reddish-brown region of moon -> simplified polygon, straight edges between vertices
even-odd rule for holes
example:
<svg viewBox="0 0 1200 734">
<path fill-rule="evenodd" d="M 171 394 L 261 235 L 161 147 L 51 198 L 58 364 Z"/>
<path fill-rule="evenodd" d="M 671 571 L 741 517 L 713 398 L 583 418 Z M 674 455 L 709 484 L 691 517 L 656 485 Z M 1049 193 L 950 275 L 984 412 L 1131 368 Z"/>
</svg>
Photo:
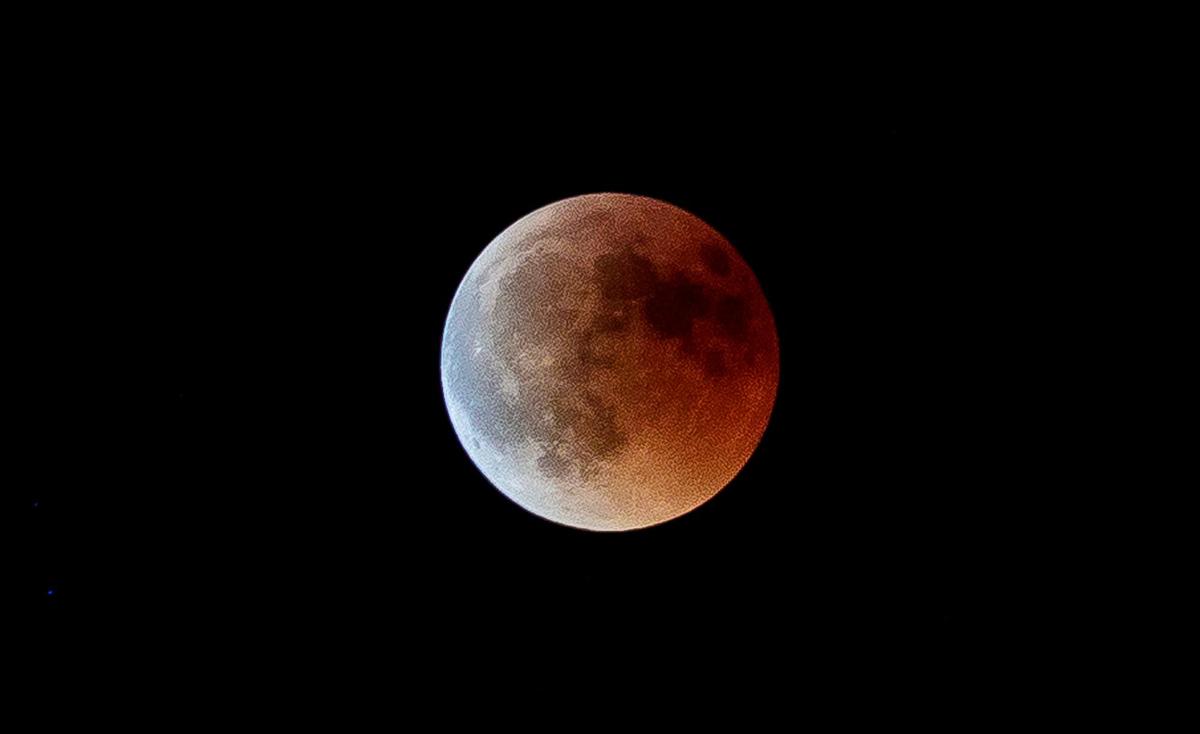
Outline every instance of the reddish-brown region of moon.
<svg viewBox="0 0 1200 734">
<path fill-rule="evenodd" d="M 552 521 L 590 530 L 626 530 L 660 523 L 690 511 L 716 494 L 738 473 L 757 446 L 770 416 L 778 384 L 779 356 L 774 320 L 757 280 L 740 255 L 721 234 L 690 213 L 655 199 L 621 194 L 596 194 L 563 200 L 533 212 L 506 229 L 479 256 L 460 285 L 447 319 L 442 348 L 442 386 L 453 426 L 472 460 L 495 486 L 523 508 Z"/>
</svg>

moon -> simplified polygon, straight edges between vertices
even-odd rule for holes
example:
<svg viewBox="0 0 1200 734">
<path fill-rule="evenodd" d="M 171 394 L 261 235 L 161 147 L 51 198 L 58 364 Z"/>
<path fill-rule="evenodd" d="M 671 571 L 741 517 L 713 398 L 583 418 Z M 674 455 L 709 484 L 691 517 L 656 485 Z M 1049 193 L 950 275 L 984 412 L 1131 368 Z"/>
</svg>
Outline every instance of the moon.
<svg viewBox="0 0 1200 734">
<path fill-rule="evenodd" d="M 593 531 L 631 530 L 665 522 L 693 510 L 723 489 L 744 466 L 764 434 L 775 399 L 779 374 L 778 342 L 772 313 L 754 273 L 726 238 L 699 218 L 671 204 L 641 196 L 605 193 L 568 198 L 538 209 L 509 226 L 481 252 L 458 287 L 445 324 L 441 355 L 442 389 L 453 428 L 472 461 L 495 487 L 521 507 L 552 522 Z"/>
</svg>

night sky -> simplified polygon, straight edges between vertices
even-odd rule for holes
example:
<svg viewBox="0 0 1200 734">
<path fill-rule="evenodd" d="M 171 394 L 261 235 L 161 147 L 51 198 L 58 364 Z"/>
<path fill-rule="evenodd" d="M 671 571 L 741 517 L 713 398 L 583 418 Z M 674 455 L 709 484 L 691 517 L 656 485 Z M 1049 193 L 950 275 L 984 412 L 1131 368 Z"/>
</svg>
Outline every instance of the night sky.
<svg viewBox="0 0 1200 734">
<path fill-rule="evenodd" d="M 1037 135 L 945 84 L 925 93 L 883 63 L 814 71 L 772 46 L 758 65 L 728 69 L 714 60 L 683 65 L 525 64 L 432 77 L 368 44 L 340 75 L 315 62 L 263 75 L 186 61 L 127 85 L 105 86 L 78 67 L 57 71 L 92 115 L 80 134 L 71 118 L 48 115 L 46 133 L 58 142 L 26 190 L 43 223 L 12 272 L 23 338 L 15 400 L 22 421 L 10 445 L 20 470 L 11 489 L 24 605 L 41 636 L 77 640 L 122 638 L 138 645 L 219 649 L 235 661 L 249 642 L 281 659 L 391 657 L 420 643 L 473 650 L 541 645 L 621 655 L 659 644 L 694 654 L 767 651 L 783 660 L 832 659 L 889 645 L 926 651 L 932 667 L 1001 619 L 1024 616 L 1052 583 L 1039 560 L 1049 548 L 1045 423 L 1034 417 L 1054 336 L 1041 319 L 1048 273 Z M 608 191 L 650 195 L 692 211 L 726 236 L 756 272 L 777 321 L 782 369 L 776 408 L 761 445 L 741 474 L 709 503 L 667 525 L 623 534 L 593 534 L 551 524 L 522 510 L 490 486 L 461 449 L 445 412 L 439 379 L 439 345 L 455 287 L 484 245 L 522 215 L 565 196 Z"/>
</svg>

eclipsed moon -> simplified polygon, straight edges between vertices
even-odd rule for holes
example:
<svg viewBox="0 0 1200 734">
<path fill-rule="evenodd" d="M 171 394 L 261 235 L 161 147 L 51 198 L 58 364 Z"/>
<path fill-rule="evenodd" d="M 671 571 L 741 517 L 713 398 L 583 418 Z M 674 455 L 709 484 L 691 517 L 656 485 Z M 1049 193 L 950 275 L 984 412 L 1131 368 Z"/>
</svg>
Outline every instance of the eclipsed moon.
<svg viewBox="0 0 1200 734">
<path fill-rule="evenodd" d="M 690 213 L 652 198 L 619 194 L 595 194 L 558 201 L 521 218 L 492 241 L 471 266 L 456 293 L 445 326 L 440 362 L 444 395 L 454 429 L 473 462 L 500 491 L 523 508 L 548 520 L 588 530 L 626 530 L 657 524 L 685 514 L 714 496 L 740 471 L 760 441 L 774 403 L 780 370 L 774 319 L 754 274 L 724 236 Z"/>
</svg>

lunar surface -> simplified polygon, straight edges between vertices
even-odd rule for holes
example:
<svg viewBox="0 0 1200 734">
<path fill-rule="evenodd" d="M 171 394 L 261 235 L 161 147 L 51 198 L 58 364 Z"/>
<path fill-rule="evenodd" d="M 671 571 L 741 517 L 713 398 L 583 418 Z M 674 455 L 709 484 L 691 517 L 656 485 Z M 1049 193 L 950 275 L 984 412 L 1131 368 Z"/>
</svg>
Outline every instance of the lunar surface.
<svg viewBox="0 0 1200 734">
<path fill-rule="evenodd" d="M 724 236 L 690 213 L 655 199 L 621 194 L 596 194 L 558 201 L 521 218 L 492 241 L 472 265 L 455 294 L 445 327 L 440 361 L 444 395 L 454 429 L 473 462 L 500 491 L 526 510 L 557 523 L 590 530 L 627 530 L 657 524 L 685 514 L 717 494 L 744 466 L 765 431 L 775 398 L 779 371 L 778 343 L 772 315 L 754 274 Z"/>
</svg>

